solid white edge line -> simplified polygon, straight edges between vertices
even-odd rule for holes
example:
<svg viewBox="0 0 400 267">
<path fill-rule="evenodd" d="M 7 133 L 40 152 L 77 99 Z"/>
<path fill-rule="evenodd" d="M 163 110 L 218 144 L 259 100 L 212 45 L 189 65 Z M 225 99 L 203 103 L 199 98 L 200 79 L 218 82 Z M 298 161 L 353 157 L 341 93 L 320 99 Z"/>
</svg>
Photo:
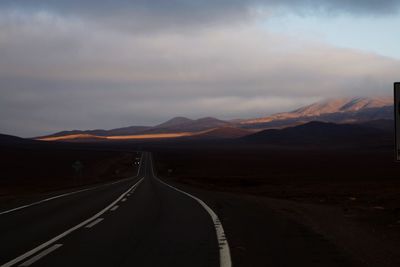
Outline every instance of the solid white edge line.
<svg viewBox="0 0 400 267">
<path fill-rule="evenodd" d="M 0 212 L 0 215 L 6 214 L 26 208 L 33 206 L 56 199 L 67 196 L 87 191 L 96 189 L 102 187 L 111 185 L 123 182 L 132 179 L 136 178 L 139 174 L 139 172 L 142 166 L 143 152 L 142 154 L 139 168 L 138 169 L 136 177 L 132 178 L 128 178 L 117 181 L 88 188 L 63 194 L 48 198 L 29 204 L 28 204 L 21 206 L 8 210 Z"/>
<path fill-rule="evenodd" d="M 99 217 L 111 208 L 123 198 L 127 193 L 138 185 L 143 181 L 143 178 L 142 178 L 137 182 L 119 197 L 113 202 L 105 208 L 88 219 L 71 228 L 55 237 L 40 245 L 29 251 L 10 261 L 0 266 L 1 267 L 9 267 L 20 262 L 28 257 L 29 257 L 48 246 L 78 229 L 96 219 Z"/>
<path fill-rule="evenodd" d="M 62 246 L 62 244 L 54 244 L 54 245 L 48 248 L 30 259 L 24 262 L 20 265 L 18 266 L 29 266 L 45 256 L 49 254 L 55 250 Z"/>
<path fill-rule="evenodd" d="M 152 174 L 158 181 L 167 186 L 185 195 L 190 197 L 195 200 L 208 212 L 211 217 L 213 221 L 216 232 L 217 237 L 217 241 L 219 245 L 220 267 L 232 267 L 232 262 L 231 258 L 229 245 L 227 240 L 225 234 L 222 224 L 215 212 L 202 200 L 190 194 L 172 186 L 166 183 L 157 177 L 155 176 L 153 166 L 153 161 L 151 157 L 151 167 Z"/>
<path fill-rule="evenodd" d="M 94 226 L 100 222 L 104 220 L 104 218 L 100 218 L 96 219 L 97 220 L 91 222 L 91 223 L 86 225 L 85 228 L 90 228 Z"/>
<path fill-rule="evenodd" d="M 97 187 L 89 188 L 85 189 L 67 193 L 59 195 L 45 199 L 29 204 L 17 207 L 18 208 L 15 208 L 1 212 L 0 211 L 0 215 L 10 213 L 16 211 L 33 206 L 59 198 L 71 195 L 82 192 L 90 190 L 93 190 L 99 187 L 100 186 L 95 186 Z"/>
</svg>

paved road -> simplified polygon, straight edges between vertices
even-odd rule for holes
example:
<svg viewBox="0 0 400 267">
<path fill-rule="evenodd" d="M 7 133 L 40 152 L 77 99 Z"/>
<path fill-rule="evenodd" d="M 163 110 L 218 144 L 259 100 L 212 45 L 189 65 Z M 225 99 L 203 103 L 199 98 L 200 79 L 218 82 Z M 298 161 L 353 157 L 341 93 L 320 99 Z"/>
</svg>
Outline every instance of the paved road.
<svg viewBox="0 0 400 267">
<path fill-rule="evenodd" d="M 261 205 L 258 200 L 230 194 L 207 192 L 179 185 L 174 187 L 159 180 L 154 174 L 152 158 L 150 153 L 143 153 L 141 164 L 137 177 L 67 195 L 9 212 L 0 211 L 0 267 L 13 266 L 145 266 L 219 266 L 223 267 L 240 266 L 354 266 L 347 256 L 325 239 L 299 224 Z M 227 241 L 224 230 L 227 230 Z"/>
<path fill-rule="evenodd" d="M 223 229 L 215 214 L 205 203 L 173 188 L 157 179 L 154 175 L 150 153 L 144 153 L 140 170 L 137 178 L 80 192 L 7 213 L 0 214 L 0 263 L 2 267 L 7 266 L 221 266 L 230 266 L 229 248 L 223 236 Z"/>
</svg>

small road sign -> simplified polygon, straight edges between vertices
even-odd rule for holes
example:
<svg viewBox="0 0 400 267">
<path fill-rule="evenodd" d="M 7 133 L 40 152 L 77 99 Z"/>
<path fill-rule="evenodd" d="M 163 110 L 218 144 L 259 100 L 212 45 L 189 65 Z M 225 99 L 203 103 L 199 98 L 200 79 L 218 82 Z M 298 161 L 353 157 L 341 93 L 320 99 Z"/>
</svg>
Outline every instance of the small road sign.
<svg viewBox="0 0 400 267">
<path fill-rule="evenodd" d="M 83 169 L 83 164 L 79 161 L 78 160 L 76 161 L 72 164 L 72 168 L 74 169 L 76 173 L 81 173 Z"/>
</svg>

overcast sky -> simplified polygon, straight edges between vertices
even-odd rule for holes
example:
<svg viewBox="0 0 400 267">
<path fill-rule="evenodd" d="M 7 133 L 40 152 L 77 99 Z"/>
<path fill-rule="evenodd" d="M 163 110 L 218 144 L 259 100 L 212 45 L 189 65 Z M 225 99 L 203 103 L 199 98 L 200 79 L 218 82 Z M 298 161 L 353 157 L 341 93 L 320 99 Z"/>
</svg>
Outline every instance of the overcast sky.
<svg viewBox="0 0 400 267">
<path fill-rule="evenodd" d="M 351 96 L 391 95 L 393 82 L 400 79 L 400 1 L 356 0 L 288 0 L 284 1 L 270 0 L 158 0 L 114 1 L 88 0 L 1 0 L 0 5 L 0 132 L 28 137 L 70 129 L 114 128 L 132 125 L 152 125 L 175 116 L 199 117 L 210 116 L 226 119 L 257 117 L 288 110 L 325 98 Z"/>
</svg>

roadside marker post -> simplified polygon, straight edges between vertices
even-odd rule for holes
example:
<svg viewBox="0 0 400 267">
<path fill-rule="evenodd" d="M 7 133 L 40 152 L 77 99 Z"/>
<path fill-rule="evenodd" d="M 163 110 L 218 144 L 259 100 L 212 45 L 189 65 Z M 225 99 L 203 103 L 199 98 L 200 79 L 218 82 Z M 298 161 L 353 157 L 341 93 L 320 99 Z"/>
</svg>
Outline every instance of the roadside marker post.
<svg viewBox="0 0 400 267">
<path fill-rule="evenodd" d="M 394 128 L 395 150 L 394 148 L 395 156 L 395 160 L 400 163 L 400 82 L 395 82 L 394 85 Z"/>
</svg>

